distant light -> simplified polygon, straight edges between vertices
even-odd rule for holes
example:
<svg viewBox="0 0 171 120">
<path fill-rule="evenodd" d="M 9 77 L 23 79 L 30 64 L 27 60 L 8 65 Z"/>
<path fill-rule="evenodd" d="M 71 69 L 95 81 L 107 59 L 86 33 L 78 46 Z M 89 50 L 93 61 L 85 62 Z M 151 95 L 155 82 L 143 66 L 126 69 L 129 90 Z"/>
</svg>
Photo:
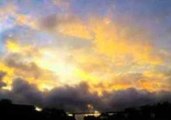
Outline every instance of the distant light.
<svg viewBox="0 0 171 120">
<path fill-rule="evenodd" d="M 101 113 L 100 112 L 96 110 L 95 112 L 94 110 L 94 116 L 97 117 L 101 115 Z"/>
<path fill-rule="evenodd" d="M 73 117 L 73 114 L 67 112 L 66 114 L 70 117 Z"/>
<path fill-rule="evenodd" d="M 35 110 L 39 112 L 43 111 L 42 110 L 42 108 L 35 106 Z"/>
<path fill-rule="evenodd" d="M 96 110 L 92 113 L 88 113 L 84 114 L 85 117 L 90 116 L 98 117 L 102 114 L 98 111 Z"/>
</svg>

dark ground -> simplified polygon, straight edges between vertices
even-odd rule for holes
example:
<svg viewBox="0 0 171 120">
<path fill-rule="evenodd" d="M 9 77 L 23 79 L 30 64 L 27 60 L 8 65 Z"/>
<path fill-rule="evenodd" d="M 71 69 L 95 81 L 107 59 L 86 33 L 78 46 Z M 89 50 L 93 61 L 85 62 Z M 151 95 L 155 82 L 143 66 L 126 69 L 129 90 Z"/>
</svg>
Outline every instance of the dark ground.
<svg viewBox="0 0 171 120">
<path fill-rule="evenodd" d="M 34 106 L 30 105 L 25 105 L 11 104 L 13 103 L 9 100 L 1 100 L 0 103 L 0 120 L 9 120 L 7 119 L 13 120 L 11 119 L 18 120 L 62 120 L 75 120 L 75 117 L 73 116 L 68 116 L 64 110 L 49 108 L 42 109 L 42 111 L 36 111 Z M 102 113 L 99 117 L 89 116 L 84 117 L 84 120 L 171 120 L 171 104 L 166 102 L 164 103 L 158 103 L 160 104 L 142 106 L 138 108 L 128 108 L 122 111 L 114 112 L 110 112 Z"/>
</svg>

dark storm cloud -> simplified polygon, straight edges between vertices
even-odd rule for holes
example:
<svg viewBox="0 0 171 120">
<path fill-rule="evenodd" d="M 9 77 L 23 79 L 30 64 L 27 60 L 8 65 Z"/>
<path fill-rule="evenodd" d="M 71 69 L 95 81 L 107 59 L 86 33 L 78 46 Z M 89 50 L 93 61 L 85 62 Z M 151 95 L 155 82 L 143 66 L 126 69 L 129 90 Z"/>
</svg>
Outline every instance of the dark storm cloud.
<svg viewBox="0 0 171 120">
<path fill-rule="evenodd" d="M 96 95 L 98 94 L 92 94 L 88 92 L 88 87 L 85 83 L 81 83 L 81 84 L 75 87 L 71 87 L 67 86 L 66 87 L 58 88 L 55 89 L 50 92 L 49 93 L 47 98 L 46 103 L 48 106 L 52 106 L 57 105 L 57 107 L 63 107 L 68 110 L 73 111 L 87 111 L 87 105 L 90 104 L 95 105 L 95 107 L 99 107 L 96 105 L 100 104 L 100 98 Z"/>
<path fill-rule="evenodd" d="M 90 104 L 94 106 L 94 110 L 105 111 L 118 110 L 123 109 L 129 107 L 134 107 L 147 104 L 153 104 L 159 102 L 170 101 L 171 103 L 171 93 L 169 92 L 164 92 L 164 91 L 153 93 L 147 91 L 141 90 L 137 90 L 132 88 L 124 90 L 116 91 L 114 91 L 110 93 L 106 93 L 105 92 L 103 96 L 99 96 L 96 94 L 90 93 L 88 90 L 88 85 L 84 83 L 82 83 L 74 87 L 70 87 L 68 86 L 56 88 L 51 91 L 42 93 L 34 85 L 30 84 L 24 80 L 19 78 L 14 80 L 12 87 L 12 91 L 2 90 L 0 90 L 0 97 L 1 99 L 5 98 L 9 98 L 10 99 L 15 103 L 24 104 L 31 104 L 38 105 L 44 107 L 49 107 L 62 108 L 68 111 L 88 111 L 88 109 L 87 105 Z"/>
<path fill-rule="evenodd" d="M 15 98 L 14 101 L 14 102 L 26 104 L 31 104 L 38 105 L 42 104 L 43 96 L 41 92 L 37 90 L 36 86 L 35 86 L 31 84 L 30 84 L 24 80 L 20 78 L 16 78 L 18 79 L 15 79 L 12 86 L 13 86 L 12 90 L 10 94 L 12 96 L 10 96 L 12 99 Z"/>
<path fill-rule="evenodd" d="M 109 110 L 110 109 L 114 108 L 117 109 L 121 109 L 130 107 L 134 107 L 146 104 L 152 104 L 157 102 L 157 95 L 156 97 L 155 93 L 151 93 L 147 91 L 142 90 L 138 90 L 131 88 L 129 88 L 129 89 L 117 91 L 110 94 L 108 94 L 105 96 L 104 97 L 108 98 L 108 106 L 110 106 Z"/>
<path fill-rule="evenodd" d="M 18 78 L 13 81 L 13 82 L 11 91 L 5 90 L 1 90 L 0 93 L 1 99 L 6 98 L 11 99 L 14 103 L 23 104 L 31 104 L 40 106 L 44 107 L 63 108 L 66 110 L 71 111 L 87 111 L 87 105 L 89 104 L 96 105 L 95 107 L 101 104 L 100 102 L 100 98 L 96 95 L 98 94 L 92 94 L 88 92 L 88 87 L 85 83 L 81 83 L 81 84 L 75 87 L 69 87 L 69 86 L 57 88 L 49 92 L 45 92 L 43 93 L 38 90 L 33 84 L 29 84 L 26 80 L 19 78 Z"/>
</svg>

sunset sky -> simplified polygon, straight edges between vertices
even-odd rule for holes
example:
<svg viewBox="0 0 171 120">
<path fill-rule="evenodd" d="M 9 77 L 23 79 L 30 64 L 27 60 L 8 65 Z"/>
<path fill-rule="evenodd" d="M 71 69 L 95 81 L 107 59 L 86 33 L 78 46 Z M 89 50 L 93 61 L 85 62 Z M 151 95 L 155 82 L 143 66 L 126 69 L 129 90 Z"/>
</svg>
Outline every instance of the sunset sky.
<svg viewBox="0 0 171 120">
<path fill-rule="evenodd" d="M 171 101 L 171 6 L 171 0 L 0 0 L 0 99 L 6 98 L 10 99 L 16 103 L 31 104 L 37 105 L 41 107 L 61 107 L 69 111 L 83 111 L 94 110 L 105 111 L 121 109 L 126 107 L 147 104 L 151 104 L 162 101 Z"/>
</svg>

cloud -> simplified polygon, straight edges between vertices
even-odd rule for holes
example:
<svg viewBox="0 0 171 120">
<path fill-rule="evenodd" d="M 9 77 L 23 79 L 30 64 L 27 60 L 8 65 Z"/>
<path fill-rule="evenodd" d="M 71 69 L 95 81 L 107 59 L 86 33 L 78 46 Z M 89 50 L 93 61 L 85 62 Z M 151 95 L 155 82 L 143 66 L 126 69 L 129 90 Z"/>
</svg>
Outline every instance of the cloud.
<svg viewBox="0 0 171 120">
<path fill-rule="evenodd" d="M 55 88 L 51 91 L 43 93 L 37 89 L 34 85 L 30 84 L 23 79 L 18 78 L 14 80 L 11 91 L 4 90 L 0 90 L 1 99 L 2 98 L 6 98 L 11 99 L 16 103 L 29 104 L 38 105 L 43 107 L 62 108 L 66 110 L 67 111 L 75 112 L 82 111 L 88 111 L 90 110 L 88 106 L 91 105 L 93 106 L 93 110 L 105 111 L 120 110 L 129 107 L 135 107 L 148 104 L 154 104 L 160 102 L 168 101 L 171 102 L 171 93 L 169 92 L 162 91 L 158 92 L 149 92 L 145 90 L 138 90 L 133 88 L 125 89 L 126 90 L 113 91 L 109 93 L 104 93 L 103 97 L 96 94 L 89 92 L 88 88 L 89 86 L 85 83 L 81 83 L 77 86 L 73 87 L 68 86 Z"/>
<path fill-rule="evenodd" d="M 40 20 L 40 26 L 49 31 L 56 34 L 57 33 L 72 37 L 80 38 L 80 40 L 89 40 L 92 44 L 89 48 L 94 50 L 92 51 L 97 53 L 95 54 L 100 54 L 118 61 L 114 61 L 118 64 L 122 64 L 126 62 L 125 57 L 130 59 L 130 61 L 135 62 L 139 62 L 136 64 L 158 64 L 162 63 L 163 60 L 158 55 L 155 51 L 156 51 L 156 49 L 153 45 L 153 43 L 150 43 L 151 39 L 143 28 L 138 28 L 132 23 L 128 24 L 119 22 L 117 21 L 113 21 L 110 17 L 96 18 L 90 16 L 88 20 L 82 20 L 82 19 L 71 14 L 69 15 L 64 16 L 60 16 L 54 15 L 45 17 L 44 19 Z"/>
<path fill-rule="evenodd" d="M 4 82 L 3 81 L 4 76 L 5 78 L 6 73 L 2 71 L 0 71 L 0 89 L 5 86 L 6 86 L 6 83 Z"/>
<path fill-rule="evenodd" d="M 3 55 L 5 56 L 4 62 L 9 69 L 11 68 L 13 71 L 12 77 L 16 76 L 23 78 L 30 83 L 36 84 L 38 88 L 42 90 L 46 89 L 50 90 L 58 86 L 63 86 L 68 85 L 69 80 L 73 82 L 69 85 L 72 86 L 76 85 L 82 82 L 86 82 L 90 87 L 92 93 L 97 91 L 100 95 L 105 91 L 109 92 L 115 90 L 127 89 L 131 87 L 141 89 L 145 89 L 151 91 L 165 90 L 169 90 L 171 88 L 169 86 L 165 85 L 161 81 L 165 79 L 165 75 L 161 76 L 155 75 L 155 71 L 154 73 L 153 70 L 156 66 L 162 65 L 164 61 L 162 57 L 154 52 L 157 49 L 149 41 L 148 35 L 144 31 L 139 29 L 134 25 L 123 25 L 120 23 L 116 24 L 115 21 L 109 20 L 112 22 L 106 22 L 106 18 L 101 20 L 93 18 L 88 21 L 81 21 L 81 19 L 70 16 L 48 16 L 38 22 L 40 22 L 40 28 L 42 27 L 43 31 L 45 30 L 49 34 L 53 35 L 57 33 L 56 37 L 62 34 L 69 39 L 55 40 L 51 41 L 53 45 L 42 46 L 38 43 L 34 44 L 22 42 L 24 40 L 16 39 L 7 39 L 5 45 L 6 43 L 6 48 L 7 54 Z M 77 29 L 76 24 L 83 26 L 83 31 Z M 60 25 L 61 29 L 66 28 L 66 32 L 57 31 Z M 55 46 L 61 42 L 68 45 L 64 46 Z M 75 29 L 76 33 L 67 33 L 71 30 Z M 85 42 L 81 41 L 88 41 L 90 44 L 85 47 Z M 80 41 L 78 46 L 74 45 L 76 41 Z M 66 40 L 67 41 L 71 41 L 71 44 L 67 44 Z M 80 33 L 79 32 L 87 33 L 87 35 Z M 7 81 L 11 84 L 10 80 L 5 80 Z M 74 38 L 72 42 L 71 38 Z M 139 31 L 135 31 L 138 29 Z M 91 35 L 91 39 L 89 38 Z"/>
<path fill-rule="evenodd" d="M 87 105 L 90 104 L 97 104 L 101 102 L 97 102 L 100 100 L 97 94 L 90 94 L 88 91 L 87 87 L 88 87 L 85 83 L 81 83 L 80 85 L 73 87 L 66 86 L 64 87 L 56 88 L 51 91 L 42 93 L 42 92 L 38 90 L 36 86 L 32 84 L 29 84 L 26 80 L 19 78 L 15 78 L 17 79 L 13 80 L 12 89 L 11 91 L 5 90 L 0 90 L 0 95 L 2 99 L 5 98 L 11 99 L 14 103 L 25 104 L 40 105 L 38 106 L 47 107 L 57 108 L 61 109 L 62 108 L 69 111 L 87 111 L 88 109 Z"/>
<path fill-rule="evenodd" d="M 54 0 L 52 5 L 48 2 L 48 9 L 52 9 L 53 13 L 43 12 L 41 16 L 33 14 L 35 9 L 31 2 L 28 10 L 18 7 L 18 5 L 12 4 L 3 7 L 0 11 L 0 31 L 4 31 L 3 35 L 8 37 L 3 37 L 4 41 L 1 46 L 5 47 L 4 52 L 0 56 L 0 80 L 0 96 L 10 98 L 19 103 L 38 104 L 46 106 L 64 107 L 69 110 L 87 110 L 87 105 L 93 105 L 95 109 L 101 110 L 118 109 L 134 105 L 138 105 L 155 102 L 162 99 L 166 100 L 170 99 L 170 95 L 169 91 L 171 90 L 170 81 L 170 52 L 156 47 L 156 42 L 150 31 L 144 27 L 140 27 L 138 23 L 130 20 L 125 15 L 122 21 L 119 15 L 117 21 L 113 15 L 118 13 L 105 7 L 110 14 L 101 15 L 100 9 L 105 9 L 100 7 L 104 3 L 107 7 L 112 1 L 110 0 L 109 2 L 103 1 L 97 4 L 97 1 L 91 3 L 93 4 L 86 3 L 82 9 L 84 17 L 77 13 L 70 2 L 73 2 L 82 5 L 83 1 L 77 3 L 76 1 Z M 99 9 L 92 13 L 86 15 L 86 12 L 94 10 L 97 6 Z M 29 100 L 29 97 L 33 97 L 33 100 Z M 136 99 L 129 99 L 129 96 Z M 55 9 L 51 7 L 55 5 Z M 74 93 L 76 97 L 72 97 Z M 5 30 L 10 29 L 9 32 Z"/>
<path fill-rule="evenodd" d="M 26 14 L 23 14 L 19 12 L 19 7 L 17 5 L 10 1 L 8 4 L 3 4 L 5 5 L 0 6 L 1 10 L 0 11 L 0 32 L 3 32 L 11 29 L 17 26 L 22 26 L 33 29 L 37 30 L 38 29 L 37 24 L 37 19 L 36 19 L 30 15 Z"/>
<path fill-rule="evenodd" d="M 84 111 L 88 110 L 88 104 L 97 105 L 101 102 L 97 94 L 92 94 L 88 92 L 88 86 L 84 83 L 82 83 L 74 87 L 70 87 L 68 86 L 60 88 L 57 88 L 49 92 L 46 103 L 49 106 L 55 107 L 55 105 L 54 104 L 58 105 L 56 107 L 62 107 L 70 111 Z M 95 106 L 97 107 L 99 106 Z"/>
<path fill-rule="evenodd" d="M 69 7 L 70 5 L 71 0 L 52 0 L 53 4 L 54 4 L 61 8 L 64 7 L 65 9 Z"/>
<path fill-rule="evenodd" d="M 28 45 L 22 45 L 15 42 L 9 41 L 11 42 L 7 42 L 7 48 L 8 52 L 2 59 L 1 57 L 0 66 L 1 66 L 0 70 L 6 72 L 6 76 L 4 77 L 4 81 L 7 85 L 6 87 L 9 89 L 11 89 L 11 84 L 12 86 L 13 81 L 16 77 L 25 78 L 26 81 L 32 84 L 35 84 L 37 88 L 43 91 L 44 90 L 49 90 L 53 88 L 55 85 L 56 87 L 58 83 L 53 82 L 58 79 L 57 75 L 56 75 L 52 72 L 48 70 L 41 68 L 35 63 L 33 55 L 34 56 L 39 57 L 39 53 L 38 49 L 34 49 L 34 48 Z"/>
<path fill-rule="evenodd" d="M 6 74 L 5 72 L 1 71 L 0 74 L 0 80 L 1 82 Z"/>
<path fill-rule="evenodd" d="M 108 104 L 110 107 L 111 110 L 113 108 L 118 109 L 122 109 L 130 107 L 135 107 L 147 104 L 153 104 L 160 101 L 156 100 L 158 99 L 156 95 L 154 94 L 156 93 L 151 93 L 147 91 L 132 89 L 134 88 L 127 88 L 129 89 L 117 91 L 110 94 L 104 97 L 109 98 L 107 99 L 109 103 Z"/>
<path fill-rule="evenodd" d="M 85 23 L 82 21 L 76 16 L 72 14 L 69 14 L 65 15 L 53 15 L 47 16 L 39 20 L 40 25 L 39 23 L 40 28 L 45 28 L 43 29 L 48 30 L 53 33 L 58 33 L 68 36 L 73 37 L 77 37 L 83 39 L 92 39 L 92 37 L 90 31 L 88 31 L 88 27 L 84 25 Z"/>
<path fill-rule="evenodd" d="M 22 104 L 40 105 L 42 104 L 43 97 L 44 97 L 42 93 L 39 91 L 35 85 L 30 84 L 24 80 L 20 78 L 16 78 L 13 83 L 12 86 L 12 91 L 10 92 L 10 96 L 11 100 L 14 96 L 14 99 L 15 97 L 14 102 Z"/>
</svg>

